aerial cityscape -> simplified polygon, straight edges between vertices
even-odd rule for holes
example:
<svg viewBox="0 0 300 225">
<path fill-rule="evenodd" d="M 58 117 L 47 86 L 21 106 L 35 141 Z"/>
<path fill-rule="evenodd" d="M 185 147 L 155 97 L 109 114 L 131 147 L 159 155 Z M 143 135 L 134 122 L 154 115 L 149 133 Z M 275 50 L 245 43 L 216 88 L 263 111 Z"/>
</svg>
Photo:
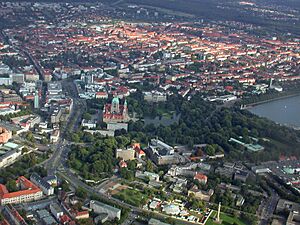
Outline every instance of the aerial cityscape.
<svg viewBox="0 0 300 225">
<path fill-rule="evenodd" d="M 296 0 L 230 0 L 109 0 L 89 1 L 5 0 L 0 3 L 0 225 L 118 225 L 290 225 L 300 225 L 300 2 Z"/>
</svg>

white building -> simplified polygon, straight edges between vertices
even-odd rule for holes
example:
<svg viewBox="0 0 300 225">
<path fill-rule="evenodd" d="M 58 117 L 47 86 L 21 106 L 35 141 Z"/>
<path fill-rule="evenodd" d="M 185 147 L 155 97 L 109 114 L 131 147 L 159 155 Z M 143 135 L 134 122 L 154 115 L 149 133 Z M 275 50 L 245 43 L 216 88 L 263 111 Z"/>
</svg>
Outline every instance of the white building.
<svg viewBox="0 0 300 225">
<path fill-rule="evenodd" d="M 13 79 L 12 80 L 12 75 L 4 74 L 5 75 L 0 75 L 0 85 L 5 85 L 7 86 L 12 85 Z"/>
<path fill-rule="evenodd" d="M 180 213 L 180 209 L 178 205 L 170 204 L 169 205 L 165 205 L 163 208 L 163 212 L 164 212 L 169 215 L 178 215 Z"/>
<path fill-rule="evenodd" d="M 83 128 L 84 127 L 90 129 L 96 128 L 97 125 L 95 121 L 91 120 L 89 120 L 83 119 L 81 124 Z"/>
<path fill-rule="evenodd" d="M 41 178 L 38 174 L 34 173 L 30 176 L 30 180 L 42 190 L 45 195 L 49 196 L 54 194 L 54 188 L 46 181 Z"/>
<path fill-rule="evenodd" d="M 0 168 L 3 168 L 8 166 L 12 164 L 16 161 L 18 157 L 20 157 L 22 153 L 21 150 L 15 149 L 11 150 L 10 150 L 3 155 L 0 156 Z"/>
</svg>

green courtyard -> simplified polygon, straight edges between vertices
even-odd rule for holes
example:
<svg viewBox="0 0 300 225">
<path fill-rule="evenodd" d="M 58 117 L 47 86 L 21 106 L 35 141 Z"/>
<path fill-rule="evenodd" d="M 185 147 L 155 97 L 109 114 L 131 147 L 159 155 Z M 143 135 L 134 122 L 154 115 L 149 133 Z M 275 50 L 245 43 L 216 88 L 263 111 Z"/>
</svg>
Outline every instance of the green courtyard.
<svg viewBox="0 0 300 225">
<path fill-rule="evenodd" d="M 148 196 L 145 196 L 147 195 L 141 193 L 140 191 L 132 189 L 125 189 L 112 196 L 114 197 L 124 201 L 125 202 L 129 204 L 137 207 L 143 205 L 147 202 Z"/>
<path fill-rule="evenodd" d="M 220 217 L 222 221 L 222 225 L 231 225 L 235 224 L 242 225 L 247 225 L 247 223 L 243 222 L 240 218 L 236 218 L 230 215 L 223 213 L 221 213 Z M 213 211 L 210 217 L 206 223 L 206 225 L 220 225 L 220 224 L 214 222 L 214 218 L 216 217 L 217 212 L 215 211 Z"/>
</svg>

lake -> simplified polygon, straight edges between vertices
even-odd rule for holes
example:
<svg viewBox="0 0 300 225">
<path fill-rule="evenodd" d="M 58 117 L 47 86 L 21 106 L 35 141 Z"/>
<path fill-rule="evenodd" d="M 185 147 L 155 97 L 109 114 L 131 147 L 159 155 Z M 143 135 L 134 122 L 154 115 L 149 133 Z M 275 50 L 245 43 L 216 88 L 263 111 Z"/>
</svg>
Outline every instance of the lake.
<svg viewBox="0 0 300 225">
<path fill-rule="evenodd" d="M 260 104 L 248 109 L 251 112 L 259 116 L 268 118 L 268 119 L 272 120 L 277 123 L 300 129 L 300 95 L 296 96 L 295 96 L 277 100 L 271 101 L 266 103 Z"/>
</svg>

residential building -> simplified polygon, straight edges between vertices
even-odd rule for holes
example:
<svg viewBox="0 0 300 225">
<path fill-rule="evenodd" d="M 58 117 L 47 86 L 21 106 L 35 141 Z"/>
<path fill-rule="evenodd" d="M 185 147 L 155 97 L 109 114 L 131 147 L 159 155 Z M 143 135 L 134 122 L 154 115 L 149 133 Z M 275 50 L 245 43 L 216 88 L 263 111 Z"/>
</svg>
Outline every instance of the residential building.
<svg viewBox="0 0 300 225">
<path fill-rule="evenodd" d="M 18 83 L 19 84 L 23 84 L 25 81 L 25 77 L 23 73 L 13 73 L 12 76 L 12 81 Z"/>
<path fill-rule="evenodd" d="M 9 89 L 2 89 L 0 92 L 0 102 L 11 103 L 18 103 L 23 102 L 22 98 L 14 91 Z"/>
<path fill-rule="evenodd" d="M 11 119 L 12 123 L 20 126 L 26 129 L 27 130 L 34 127 L 35 124 L 39 124 L 41 121 L 41 117 L 37 115 L 29 114 L 31 115 L 27 115 L 16 117 L 15 117 Z"/>
<path fill-rule="evenodd" d="M 132 143 L 132 148 L 134 149 L 136 154 L 136 158 L 141 159 L 141 158 L 146 156 L 145 152 L 141 149 L 140 144 L 141 143 L 134 143 L 133 145 Z"/>
<path fill-rule="evenodd" d="M 4 208 L 3 213 L 9 223 L 9 225 L 27 225 L 26 221 L 25 220 L 12 205 L 6 205 Z"/>
<path fill-rule="evenodd" d="M 296 211 L 300 212 L 300 205 L 298 203 L 283 199 L 279 199 L 279 200 L 276 207 L 276 213 L 281 213 L 287 211 Z"/>
<path fill-rule="evenodd" d="M 62 87 L 61 83 L 57 82 L 50 82 L 47 84 L 48 94 L 51 95 L 58 95 L 62 93 Z"/>
</svg>

